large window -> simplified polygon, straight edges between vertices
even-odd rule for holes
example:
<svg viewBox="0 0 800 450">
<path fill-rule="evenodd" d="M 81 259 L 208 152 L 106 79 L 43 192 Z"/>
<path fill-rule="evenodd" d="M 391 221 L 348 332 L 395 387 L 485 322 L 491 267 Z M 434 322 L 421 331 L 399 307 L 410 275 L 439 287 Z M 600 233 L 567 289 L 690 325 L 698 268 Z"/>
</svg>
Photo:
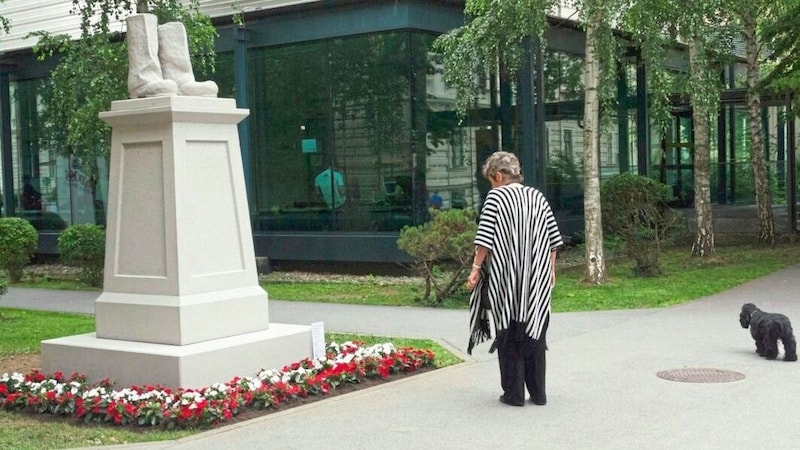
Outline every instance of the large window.
<svg viewBox="0 0 800 450">
<path fill-rule="evenodd" d="M 28 219 L 37 230 L 52 231 L 61 230 L 72 224 L 85 223 L 105 224 L 108 172 L 106 158 L 101 158 L 93 164 L 83 164 L 72 156 L 58 153 L 49 144 L 43 131 L 41 120 L 43 92 L 46 86 L 44 80 L 28 80 L 10 83 L 11 106 L 12 152 L 11 175 L 14 187 L 12 204 L 3 206 L 4 214 L 14 215 Z M 84 167 L 93 167 L 89 173 Z"/>
<path fill-rule="evenodd" d="M 476 186 L 478 147 L 486 154 L 495 148 L 489 124 L 459 122 L 453 110 L 454 93 L 443 84 L 436 55 L 429 52 L 434 35 L 402 31 L 367 35 L 251 50 L 248 56 L 248 74 L 251 132 L 253 196 L 253 223 L 256 231 L 395 231 L 426 220 L 428 207 L 444 208 L 476 206 L 479 198 Z M 488 95 L 482 104 L 488 105 Z"/>
<path fill-rule="evenodd" d="M 413 86 L 408 32 L 394 32 L 251 50 L 248 62 L 250 94 L 254 200 L 253 213 L 255 231 L 293 230 L 298 231 L 396 231 L 415 222 L 414 203 L 415 185 L 422 182 L 423 175 L 413 173 L 411 120 L 412 98 L 410 92 Z"/>
</svg>

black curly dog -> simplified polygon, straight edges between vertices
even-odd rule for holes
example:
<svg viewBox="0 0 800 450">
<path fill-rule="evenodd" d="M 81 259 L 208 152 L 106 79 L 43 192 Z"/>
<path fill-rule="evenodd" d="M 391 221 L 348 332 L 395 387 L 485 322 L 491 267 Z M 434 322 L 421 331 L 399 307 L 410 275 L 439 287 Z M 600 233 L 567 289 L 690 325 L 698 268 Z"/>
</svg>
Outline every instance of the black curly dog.
<svg viewBox="0 0 800 450">
<path fill-rule="evenodd" d="M 789 318 L 783 314 L 763 312 L 751 303 L 746 303 L 742 307 L 739 319 L 742 328 L 750 328 L 751 335 L 755 341 L 757 355 L 776 360 L 778 353 L 777 343 L 778 339 L 782 341 L 785 352 L 784 361 L 797 361 L 795 336 Z"/>
</svg>

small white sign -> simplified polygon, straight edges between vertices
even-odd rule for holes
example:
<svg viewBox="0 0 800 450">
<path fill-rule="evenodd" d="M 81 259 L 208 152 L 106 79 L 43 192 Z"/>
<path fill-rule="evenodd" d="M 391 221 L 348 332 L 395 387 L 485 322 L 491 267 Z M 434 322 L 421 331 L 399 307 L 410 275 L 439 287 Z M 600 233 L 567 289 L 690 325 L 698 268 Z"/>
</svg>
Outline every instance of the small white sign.
<svg viewBox="0 0 800 450">
<path fill-rule="evenodd" d="M 326 356 L 325 347 L 324 322 L 315 322 L 310 325 L 311 329 L 312 339 L 312 355 L 313 359 L 317 359 Z"/>
</svg>

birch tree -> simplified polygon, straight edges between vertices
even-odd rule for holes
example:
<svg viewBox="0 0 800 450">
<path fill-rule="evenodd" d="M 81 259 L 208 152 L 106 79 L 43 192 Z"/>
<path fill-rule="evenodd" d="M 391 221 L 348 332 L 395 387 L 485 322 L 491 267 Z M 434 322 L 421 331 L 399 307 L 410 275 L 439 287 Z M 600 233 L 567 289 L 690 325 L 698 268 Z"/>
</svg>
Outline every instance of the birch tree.
<svg viewBox="0 0 800 450">
<path fill-rule="evenodd" d="M 585 29 L 586 44 L 584 74 L 585 93 L 584 98 L 584 136 L 583 140 L 584 148 L 583 156 L 584 174 L 584 210 L 585 248 L 586 265 L 585 282 L 593 284 L 603 284 L 606 280 L 603 246 L 602 219 L 599 176 L 599 160 L 600 98 L 599 94 L 600 68 L 597 52 L 596 38 L 599 24 L 602 23 L 602 9 L 596 8 L 589 11 Z"/>
<path fill-rule="evenodd" d="M 711 168 L 710 149 L 710 123 L 718 110 L 721 85 L 719 77 L 722 59 L 731 49 L 730 35 L 724 16 L 724 0 L 635 0 L 628 24 L 639 40 L 649 63 L 648 70 L 654 82 L 648 84 L 648 88 L 656 87 L 656 100 L 661 103 L 657 111 L 659 120 L 664 120 L 665 114 L 663 99 L 666 91 L 664 74 L 665 68 L 657 62 L 658 55 L 665 56 L 665 42 L 677 40 L 685 44 L 688 49 L 689 63 L 689 81 L 686 86 L 693 113 L 694 135 L 694 174 L 696 230 L 692 248 L 692 255 L 698 257 L 709 257 L 715 255 L 714 230 L 710 191 Z"/>
<path fill-rule="evenodd" d="M 695 199 L 696 229 L 695 239 L 692 246 L 692 255 L 700 257 L 715 255 L 713 216 L 711 208 L 710 181 L 710 122 L 712 115 L 716 113 L 717 108 L 711 93 L 701 91 L 697 88 L 702 86 L 708 74 L 708 57 L 706 43 L 699 29 L 693 27 L 688 37 L 690 74 L 689 79 L 691 85 L 696 87 L 690 90 L 693 112 L 694 140 L 694 177 Z"/>
<path fill-rule="evenodd" d="M 601 109 L 608 111 L 615 110 L 613 103 L 617 100 L 611 88 L 615 83 L 617 59 L 616 54 L 616 43 L 610 24 L 616 20 L 621 2 L 614 0 L 583 0 L 576 2 L 576 7 L 580 10 L 585 29 L 584 104 L 584 150 L 583 154 L 584 174 L 584 216 L 586 268 L 584 282 L 598 285 L 606 283 L 606 277 L 600 187 L 600 173 L 599 168 L 600 150 L 599 139 L 604 122 L 601 122 Z"/>
<path fill-rule="evenodd" d="M 494 73 L 501 64 L 513 76 L 521 68 L 524 60 L 524 43 L 529 39 L 533 39 L 544 44 L 544 32 L 547 27 L 547 12 L 559 4 L 559 0 L 509 0 L 500 2 L 489 0 L 466 0 L 464 10 L 466 24 L 440 36 L 434 43 L 434 48 L 444 55 L 443 80 L 456 91 L 456 109 L 463 116 L 470 109 L 481 92 L 480 75 Z"/>
<path fill-rule="evenodd" d="M 544 32 L 547 26 L 546 13 L 559 4 L 558 0 L 467 0 L 465 7 L 467 24 L 444 35 L 436 41 L 437 48 L 444 54 L 444 81 L 457 90 L 457 106 L 462 113 L 467 110 L 479 93 L 477 73 L 492 73 L 500 64 L 514 73 L 521 67 L 523 43 L 529 38 L 544 45 Z M 602 285 L 606 280 L 605 262 L 603 252 L 602 220 L 599 183 L 599 141 L 601 104 L 609 99 L 612 90 L 607 80 L 613 80 L 616 64 L 613 41 L 610 25 L 614 6 L 622 3 L 617 0 L 584 0 L 575 3 L 586 26 L 586 43 L 584 115 L 584 195 L 586 254 L 585 283 Z"/>
<path fill-rule="evenodd" d="M 767 60 L 772 69 L 764 79 L 762 84 L 774 90 L 781 92 L 788 92 L 794 94 L 794 105 L 796 110 L 800 105 L 800 75 L 800 33 L 798 33 L 798 25 L 800 25 L 800 0 L 786 0 L 774 3 L 774 21 L 762 23 L 763 31 L 763 41 L 769 43 L 769 54 Z"/>
<path fill-rule="evenodd" d="M 772 198 L 766 164 L 767 159 L 763 142 L 761 92 L 761 61 L 764 54 L 764 41 L 760 32 L 760 24 L 774 22 L 777 3 L 769 0 L 728 0 L 729 4 L 726 10 L 730 12 L 734 21 L 738 23 L 745 46 L 746 68 L 746 102 L 749 116 L 750 156 L 754 178 L 754 183 L 759 227 L 757 240 L 760 244 L 773 246 L 775 242 L 775 225 L 772 204 Z"/>
</svg>

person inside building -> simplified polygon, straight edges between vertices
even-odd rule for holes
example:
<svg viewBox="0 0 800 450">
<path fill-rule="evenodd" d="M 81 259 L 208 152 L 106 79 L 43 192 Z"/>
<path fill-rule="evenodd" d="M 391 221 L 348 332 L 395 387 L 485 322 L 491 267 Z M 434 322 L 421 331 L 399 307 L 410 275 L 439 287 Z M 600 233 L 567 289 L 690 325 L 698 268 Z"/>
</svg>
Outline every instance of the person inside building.
<svg viewBox="0 0 800 450">
<path fill-rule="evenodd" d="M 555 266 L 556 252 L 563 241 L 550 206 L 542 193 L 530 186 L 524 186 L 519 160 L 513 153 L 495 152 L 487 158 L 481 174 L 492 184 L 482 207 L 475 242 L 476 249 L 471 271 L 466 286 L 473 290 L 470 301 L 470 315 L 471 333 L 468 348 L 470 354 L 474 346 L 489 339 L 488 312 L 492 315 L 496 337 L 490 351 L 497 350 L 503 394 L 499 397 L 502 403 L 515 406 L 524 406 L 526 385 L 532 403 L 539 405 L 546 405 L 545 376 L 545 363 L 546 337 L 551 309 L 551 295 L 555 280 Z"/>
<path fill-rule="evenodd" d="M 434 209 L 442 209 L 443 205 L 443 199 L 441 195 L 440 195 L 438 191 L 434 191 L 429 200 L 429 207 L 433 208 Z"/>
<path fill-rule="evenodd" d="M 327 167 L 318 174 L 315 179 L 315 183 L 326 205 L 331 209 L 335 209 L 341 207 L 346 201 L 344 176 L 338 171 L 334 169 L 332 162 Z"/>
<path fill-rule="evenodd" d="M 31 178 L 28 174 L 23 177 L 23 186 L 21 198 L 21 206 L 23 210 L 41 210 L 42 208 L 41 195 L 39 191 L 35 189 L 32 183 Z"/>
</svg>

